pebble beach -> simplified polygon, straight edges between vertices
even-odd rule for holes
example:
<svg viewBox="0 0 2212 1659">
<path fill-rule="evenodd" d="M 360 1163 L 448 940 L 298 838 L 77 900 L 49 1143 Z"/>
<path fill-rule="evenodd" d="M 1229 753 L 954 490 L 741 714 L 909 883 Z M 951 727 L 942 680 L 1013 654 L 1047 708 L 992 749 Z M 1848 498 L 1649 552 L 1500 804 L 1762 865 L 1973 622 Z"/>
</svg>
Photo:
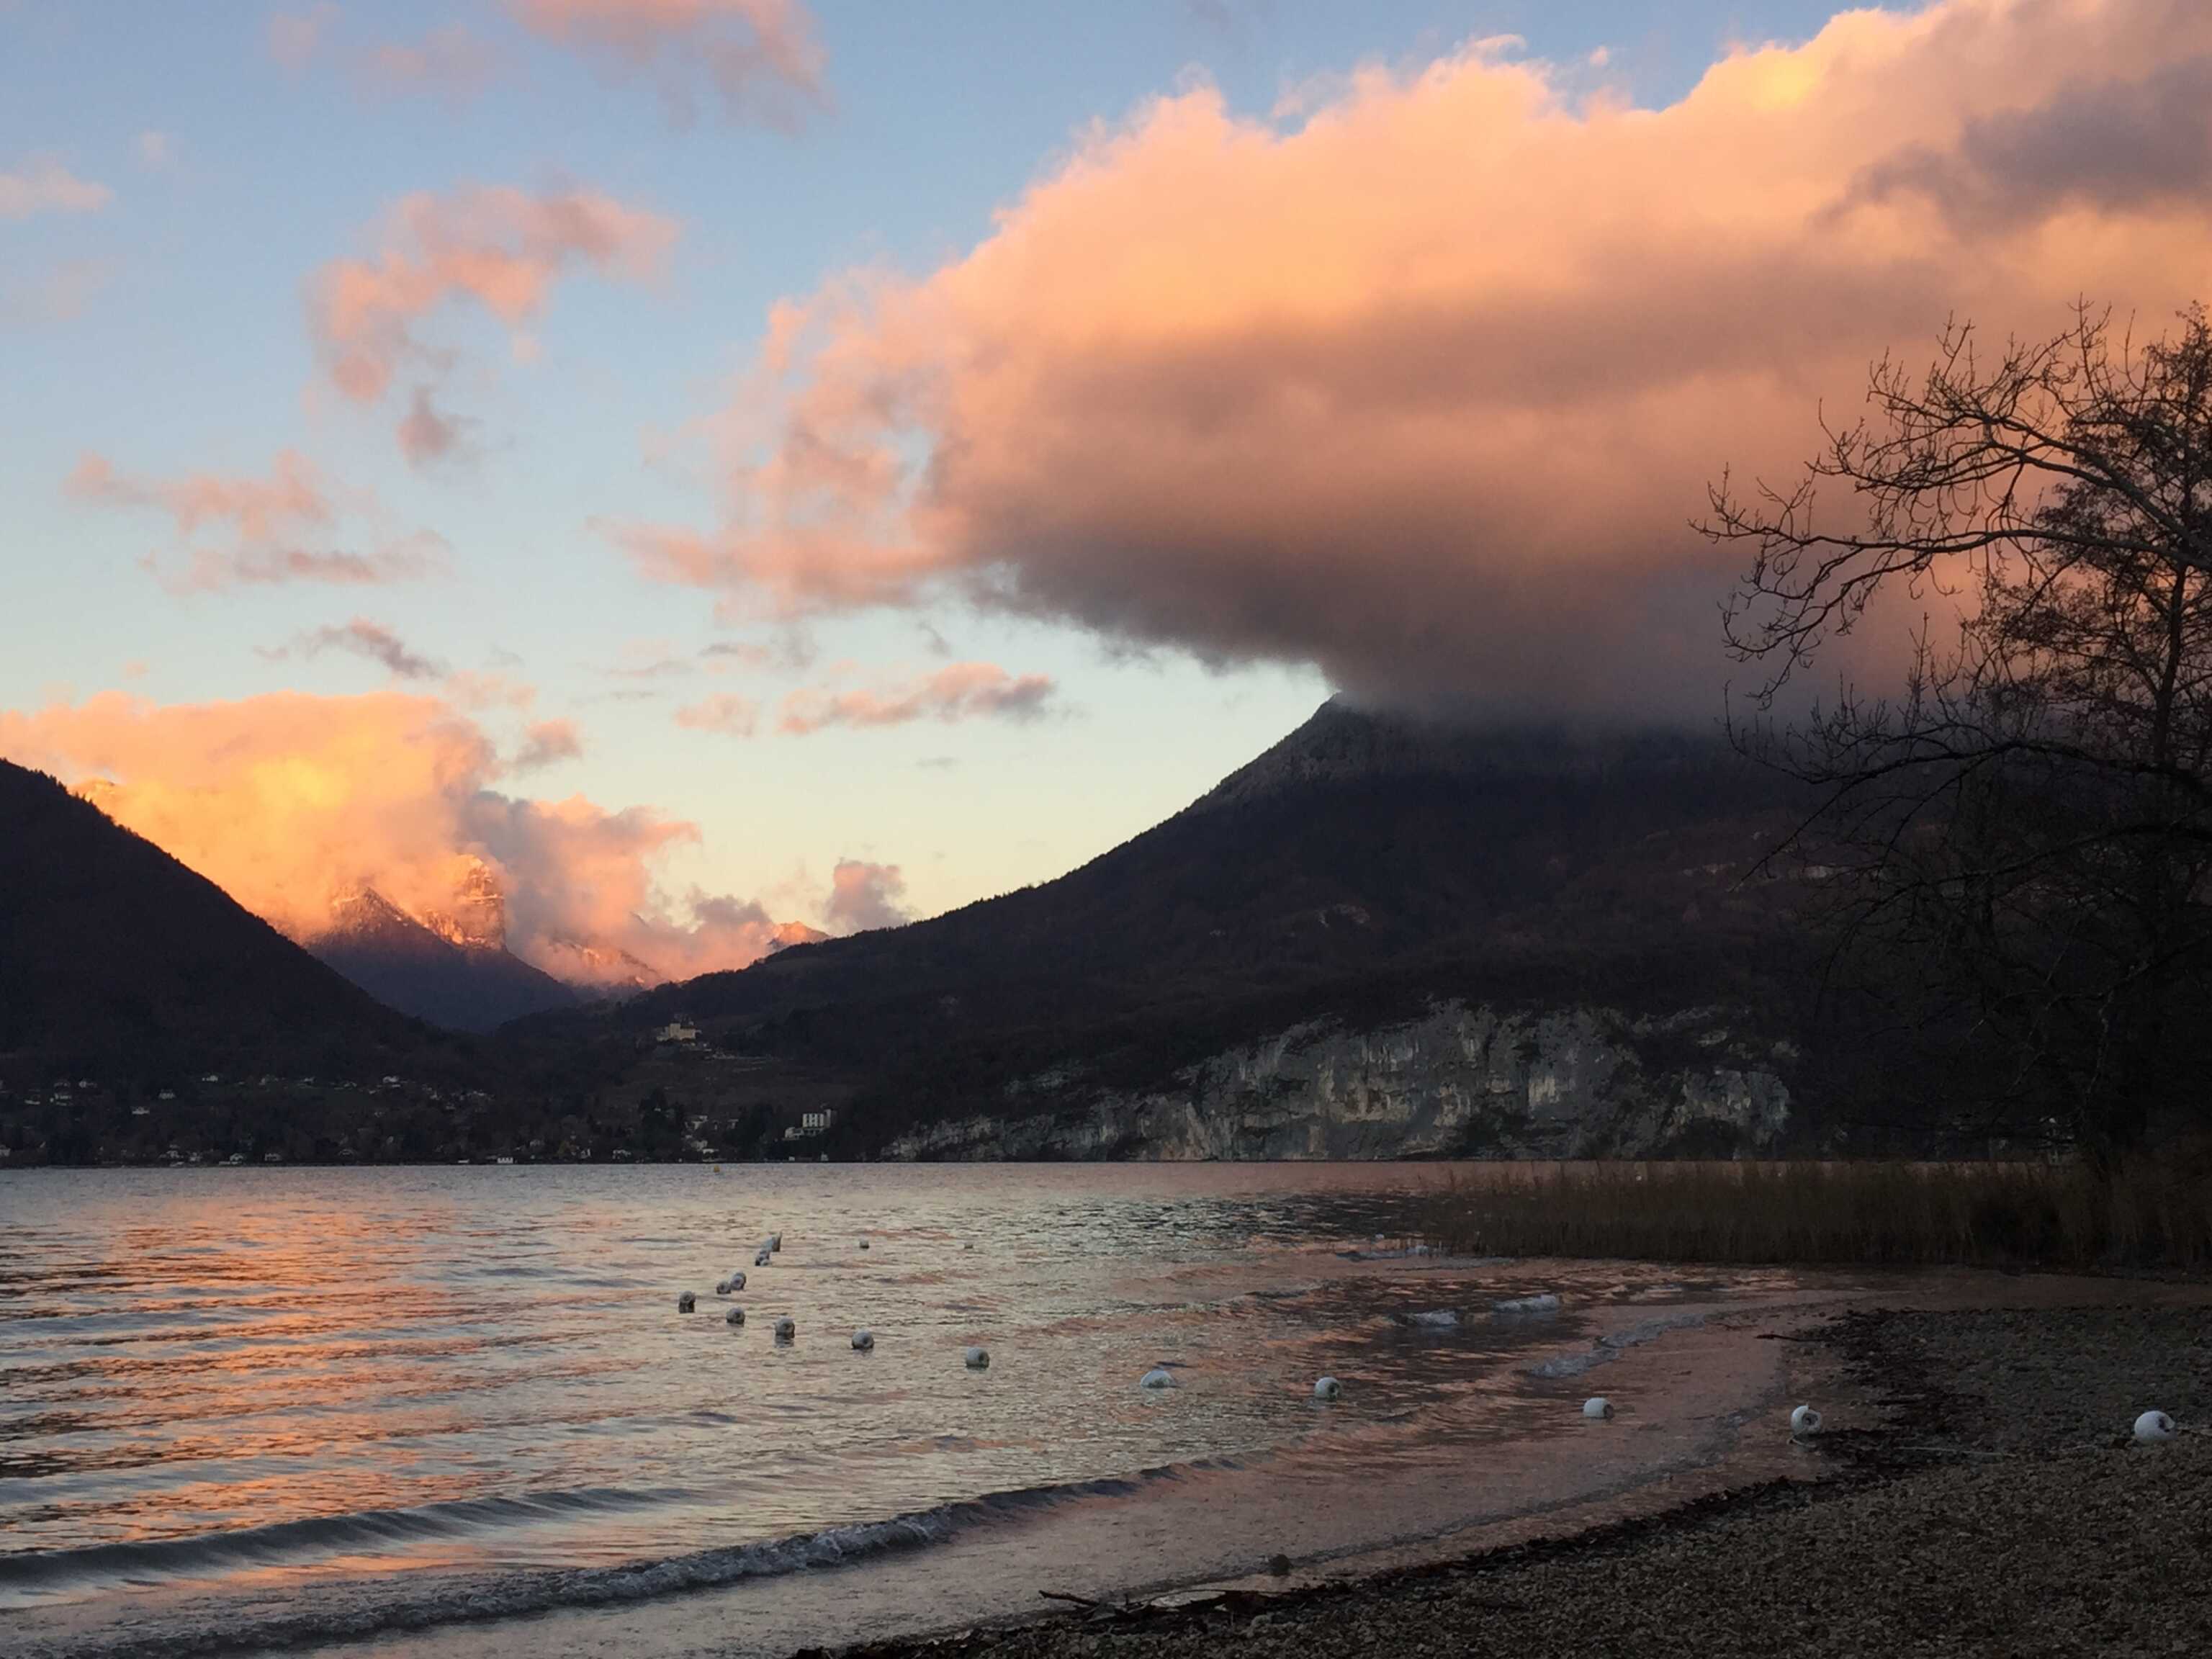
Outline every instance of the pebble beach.
<svg viewBox="0 0 2212 1659">
<path fill-rule="evenodd" d="M 1231 1653 L 1263 1659 L 1318 1659 L 1318 1656 L 1589 1656 L 2202 1655 L 2212 1647 L 2212 1309 L 2196 1306 L 1845 1312 L 1796 1338 L 1807 1375 L 1847 1379 L 1866 1406 L 1863 1425 L 1823 1435 L 1808 1451 L 1807 1472 L 1708 1495 L 1659 1514 L 1405 1570 L 1275 1591 L 1242 1587 L 1164 1605 L 1073 1607 L 1028 1624 L 843 1651 L 843 1659 L 1175 1659 Z M 2130 1427 L 2150 1407 L 2170 1412 L 2183 1431 L 2165 1445 L 2136 1445 Z"/>
</svg>

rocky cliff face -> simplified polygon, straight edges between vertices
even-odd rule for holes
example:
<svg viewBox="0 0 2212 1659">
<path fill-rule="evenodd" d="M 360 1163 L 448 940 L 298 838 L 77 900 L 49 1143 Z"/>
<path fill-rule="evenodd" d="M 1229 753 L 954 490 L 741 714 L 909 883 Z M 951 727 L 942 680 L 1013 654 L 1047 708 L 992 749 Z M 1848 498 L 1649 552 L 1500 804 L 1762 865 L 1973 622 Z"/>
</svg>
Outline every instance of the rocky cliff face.
<svg viewBox="0 0 2212 1659">
<path fill-rule="evenodd" d="M 937 1123 L 890 1142 L 884 1155 L 906 1159 L 1304 1159 L 1468 1156 L 1545 1158 L 1732 1152 L 1770 1147 L 1789 1125 L 1790 1095 L 1784 1077 L 1796 1055 L 1789 1044 L 1760 1038 L 1732 1011 L 1711 1007 L 1639 1019 L 1595 1006 L 1528 1012 L 1443 1004 L 1421 1020 L 1360 1032 L 1309 1023 L 1214 1056 L 1178 1075 L 1175 1088 L 1135 1095 L 1085 1090 L 1080 1076 L 1048 1073 L 1009 1089 L 1002 1114 Z"/>
</svg>

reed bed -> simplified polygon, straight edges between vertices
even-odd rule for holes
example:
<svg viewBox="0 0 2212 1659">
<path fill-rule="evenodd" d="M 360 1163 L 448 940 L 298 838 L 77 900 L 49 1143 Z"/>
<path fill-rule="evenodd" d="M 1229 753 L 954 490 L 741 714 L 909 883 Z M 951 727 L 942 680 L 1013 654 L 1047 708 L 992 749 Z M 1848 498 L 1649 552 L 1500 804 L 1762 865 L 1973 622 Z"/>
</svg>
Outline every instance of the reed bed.
<svg viewBox="0 0 2212 1659">
<path fill-rule="evenodd" d="M 2200 1147 L 2162 1159 L 2140 1158 L 2112 1172 L 2075 1162 L 1909 1163 L 1899 1162 L 1569 1163 L 1489 1166 L 1478 1176 L 1458 1175 L 1429 1205 L 1423 1228 L 1431 1243 L 1456 1254 L 1604 1257 L 1709 1262 L 1892 1265 L 1971 1264 L 2082 1270 L 2212 1268 L 2212 1155 Z"/>
</svg>

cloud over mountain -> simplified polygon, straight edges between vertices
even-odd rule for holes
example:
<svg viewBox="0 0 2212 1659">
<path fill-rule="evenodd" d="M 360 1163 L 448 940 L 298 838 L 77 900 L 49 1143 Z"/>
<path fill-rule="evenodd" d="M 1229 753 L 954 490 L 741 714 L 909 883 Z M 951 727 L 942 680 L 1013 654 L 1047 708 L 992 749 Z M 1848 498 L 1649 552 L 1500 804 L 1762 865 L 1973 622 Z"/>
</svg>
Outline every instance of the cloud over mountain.
<svg viewBox="0 0 2212 1659">
<path fill-rule="evenodd" d="M 778 924 L 756 903 L 693 890 L 665 891 L 656 872 L 665 853 L 699 838 L 696 825 L 641 806 L 611 811 L 580 796 L 538 801 L 495 788 L 504 772 L 491 740 L 474 721 L 437 697 L 386 692 L 326 698 L 288 692 L 235 701 L 163 706 L 115 691 L 28 713 L 0 712 L 0 756 L 54 772 L 96 799 L 106 811 L 224 888 L 239 902 L 295 937 L 311 938 L 329 926 L 334 894 L 366 886 L 416 915 L 450 908 L 459 884 L 487 867 L 504 902 L 510 950 L 553 972 L 571 968 L 579 945 L 629 956 L 669 978 L 747 964 L 780 940 Z M 574 730 L 544 721 L 526 733 L 520 764 L 573 752 Z"/>
<path fill-rule="evenodd" d="M 1996 331 L 2045 332 L 2081 294 L 2137 310 L 2147 328 L 2204 289 L 2212 213 L 2212 9 L 2183 0 L 1948 0 L 1917 11 L 1849 11 L 1802 46 L 1735 50 L 1669 107 L 1637 110 L 1491 40 L 1413 70 L 1368 68 L 1268 119 L 1242 117 L 1202 85 L 1085 134 L 966 253 L 919 277 L 853 270 L 775 308 L 740 417 L 775 397 L 768 441 L 730 465 L 721 530 L 627 525 L 613 532 L 646 573 L 770 615 L 927 603 L 945 592 L 1218 661 L 1309 662 L 1364 699 L 1504 713 L 1710 717 L 1725 673 L 1714 610 L 1735 568 L 1687 528 L 1717 473 L 1790 477 L 1819 442 L 1815 405 L 1850 419 L 1874 356 L 1922 350 L 1954 312 Z"/>
</svg>

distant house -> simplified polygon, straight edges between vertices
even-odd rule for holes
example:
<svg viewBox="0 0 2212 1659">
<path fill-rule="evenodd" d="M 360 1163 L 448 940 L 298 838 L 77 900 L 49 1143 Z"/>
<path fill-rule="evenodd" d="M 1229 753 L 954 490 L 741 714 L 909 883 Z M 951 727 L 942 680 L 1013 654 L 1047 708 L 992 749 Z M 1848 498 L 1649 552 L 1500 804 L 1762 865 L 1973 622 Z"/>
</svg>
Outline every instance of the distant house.
<svg viewBox="0 0 2212 1659">
<path fill-rule="evenodd" d="M 835 1113 L 828 1109 L 802 1113 L 801 1127 L 805 1133 L 814 1134 L 825 1133 L 831 1126 Z"/>
<path fill-rule="evenodd" d="M 655 1035 L 656 1042 L 671 1043 L 696 1042 L 699 1035 L 697 1028 L 678 1021 L 672 1021 L 658 1030 Z"/>
</svg>

